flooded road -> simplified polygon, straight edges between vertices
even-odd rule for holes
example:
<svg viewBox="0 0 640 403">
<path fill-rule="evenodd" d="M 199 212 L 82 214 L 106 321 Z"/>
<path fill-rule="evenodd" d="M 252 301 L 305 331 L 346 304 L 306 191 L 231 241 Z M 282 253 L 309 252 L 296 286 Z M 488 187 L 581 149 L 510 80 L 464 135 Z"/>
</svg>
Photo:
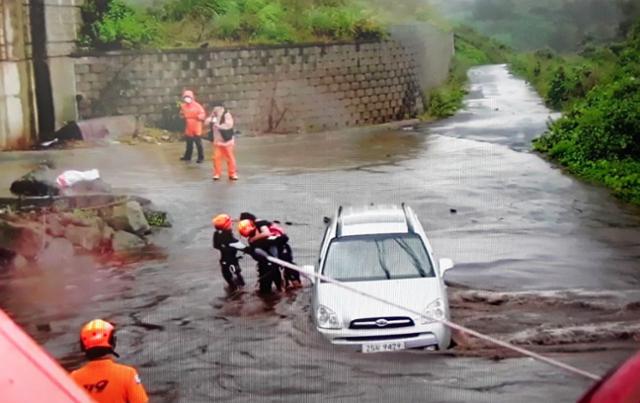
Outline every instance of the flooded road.
<svg viewBox="0 0 640 403">
<path fill-rule="evenodd" d="M 239 139 L 238 154 L 242 179 L 236 183 L 210 181 L 210 166 L 178 163 L 182 145 L 98 148 L 57 152 L 0 154 L 1 189 L 37 162 L 49 157 L 59 169 L 100 169 L 104 179 L 118 190 L 149 198 L 172 215 L 174 227 L 156 236 L 156 242 L 166 250 L 166 259 L 114 267 L 101 267 L 85 259 L 0 275 L 0 305 L 69 369 L 78 366 L 82 358 L 78 351 L 77 332 L 83 322 L 98 316 L 118 323 L 121 359 L 138 367 L 154 401 L 173 402 L 236 401 L 434 401 L 449 402 L 573 401 L 587 388 L 588 382 L 526 358 L 504 358 L 503 353 L 471 341 L 449 352 L 430 354 L 416 351 L 379 355 L 352 354 L 328 345 L 311 329 L 308 291 L 261 300 L 249 286 L 245 293 L 227 295 L 211 245 L 210 217 L 219 212 L 253 211 L 258 216 L 292 223 L 287 228 L 298 264 L 314 263 L 323 231 L 322 218 L 341 204 L 408 202 L 420 217 L 439 257 L 452 257 L 458 266 L 448 273 L 453 318 L 480 330 L 543 352 L 600 375 L 638 346 L 633 337 L 640 335 L 640 212 L 617 202 L 602 189 L 576 181 L 528 150 L 530 139 L 543 130 L 550 113 L 526 84 L 510 76 L 504 66 L 487 66 L 471 70 L 472 87 L 463 111 L 457 117 L 412 131 L 380 132 Z M 242 262 L 248 281 L 255 284 L 254 264 L 246 257 Z"/>
</svg>

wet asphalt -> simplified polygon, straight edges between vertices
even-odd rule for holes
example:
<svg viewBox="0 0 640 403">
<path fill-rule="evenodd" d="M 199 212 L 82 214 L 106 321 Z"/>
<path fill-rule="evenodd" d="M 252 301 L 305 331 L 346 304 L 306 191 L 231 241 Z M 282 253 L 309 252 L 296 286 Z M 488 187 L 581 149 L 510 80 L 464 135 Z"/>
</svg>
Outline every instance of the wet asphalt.
<svg viewBox="0 0 640 403">
<path fill-rule="evenodd" d="M 211 245 L 211 215 L 251 211 L 262 217 L 287 222 L 297 263 L 314 264 L 323 231 L 322 216 L 331 215 L 339 205 L 406 202 L 416 210 L 439 257 L 451 257 L 458 266 L 446 275 L 452 290 L 490 290 L 507 293 L 528 292 L 532 301 L 542 292 L 567 291 L 579 300 L 581 293 L 607 292 L 611 299 L 625 298 L 640 285 L 640 211 L 615 200 L 606 190 L 576 180 L 529 150 L 530 140 L 545 129 L 547 120 L 554 117 L 528 85 L 509 74 L 505 66 L 485 66 L 470 71 L 471 89 L 463 111 L 451 119 L 409 130 L 248 138 L 238 137 L 239 183 L 210 181 L 211 166 L 179 163 L 182 145 L 112 146 L 51 152 L 0 154 L 0 188 L 7 189 L 11 180 L 45 158 L 54 161 L 58 169 L 100 169 L 104 179 L 120 192 L 145 196 L 172 215 L 174 227 L 154 237 L 162 253 L 150 260 L 102 266 L 86 258 L 41 263 L 33 269 L 0 273 L 0 305 L 69 369 L 79 366 L 81 359 L 76 334 L 83 321 L 102 316 L 119 324 L 119 348 L 123 361 L 137 366 L 154 402 L 245 401 L 418 401 L 451 402 L 574 401 L 590 383 L 526 358 L 495 360 L 450 352 L 433 354 L 415 351 L 378 355 L 363 355 L 334 348 L 317 335 L 310 322 L 308 289 L 266 299 L 254 294 L 255 268 L 249 257 L 241 262 L 251 286 L 241 293 L 227 294 Z M 620 348 L 600 349 L 596 345 L 579 352 L 553 351 L 553 356 L 601 375 L 631 351 L 633 343 Z M 546 316 L 589 323 L 589 311 L 581 315 L 559 304 L 544 307 L 543 314 L 517 331 L 544 328 Z M 487 312 L 480 309 L 456 315 L 469 322 L 482 322 Z M 515 308 L 514 316 L 527 311 L 527 301 Z M 631 326 L 639 321 L 625 317 Z M 46 323 L 51 330 L 37 330 Z"/>
</svg>

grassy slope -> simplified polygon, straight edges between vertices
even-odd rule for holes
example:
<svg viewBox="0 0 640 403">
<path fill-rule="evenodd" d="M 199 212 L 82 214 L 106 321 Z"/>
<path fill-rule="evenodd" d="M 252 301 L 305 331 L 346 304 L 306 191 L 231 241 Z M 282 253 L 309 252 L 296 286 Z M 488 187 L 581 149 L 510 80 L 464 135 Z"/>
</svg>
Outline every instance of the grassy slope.
<svg viewBox="0 0 640 403">
<path fill-rule="evenodd" d="M 386 36 L 385 25 L 374 12 L 362 8 L 356 0 L 169 0 L 148 8 L 133 7 L 125 0 L 89 0 L 83 7 L 83 26 L 81 44 L 88 48 L 109 49 L 150 47 L 161 48 L 215 46 L 246 44 L 272 44 L 312 42 L 331 42 L 358 39 L 376 39 Z"/>
</svg>

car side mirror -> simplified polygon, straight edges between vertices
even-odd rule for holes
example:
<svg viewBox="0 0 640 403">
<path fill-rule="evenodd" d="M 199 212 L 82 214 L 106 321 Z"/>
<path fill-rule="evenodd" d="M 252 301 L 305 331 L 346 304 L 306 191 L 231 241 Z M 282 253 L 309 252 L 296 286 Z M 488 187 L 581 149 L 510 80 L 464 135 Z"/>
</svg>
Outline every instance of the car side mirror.
<svg viewBox="0 0 640 403">
<path fill-rule="evenodd" d="M 305 265 L 301 268 L 304 270 L 304 273 L 303 273 L 309 280 L 312 284 L 315 283 L 315 279 L 316 279 L 314 275 L 315 273 L 315 267 L 312 265 Z"/>
<path fill-rule="evenodd" d="M 443 259 L 439 259 L 439 265 L 441 277 L 447 271 L 453 268 L 454 267 L 454 263 L 451 259 L 447 258 L 441 258 Z"/>
<path fill-rule="evenodd" d="M 329 217 L 325 216 L 323 218 L 323 223 L 325 224 L 329 224 L 331 220 Z"/>
</svg>

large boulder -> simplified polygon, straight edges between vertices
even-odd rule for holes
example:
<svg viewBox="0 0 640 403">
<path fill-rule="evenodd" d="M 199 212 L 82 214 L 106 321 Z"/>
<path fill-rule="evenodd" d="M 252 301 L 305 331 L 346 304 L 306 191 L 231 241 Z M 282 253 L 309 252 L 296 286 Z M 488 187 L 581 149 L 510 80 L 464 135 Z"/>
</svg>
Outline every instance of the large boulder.
<svg viewBox="0 0 640 403">
<path fill-rule="evenodd" d="M 142 248 L 146 246 L 145 241 L 137 235 L 124 231 L 118 231 L 114 234 L 112 244 L 112 248 L 114 252 L 124 252 Z"/>
<path fill-rule="evenodd" d="M 0 220 L 0 247 L 7 249 L 25 257 L 32 261 L 39 253 L 43 249 L 45 237 L 45 230 L 38 222 L 12 222 Z"/>
<path fill-rule="evenodd" d="M 111 227 L 109 225 L 105 225 L 103 228 L 102 233 L 102 241 L 104 245 L 106 245 L 111 246 L 115 234 L 115 230 Z"/>
<path fill-rule="evenodd" d="M 65 231 L 65 226 L 64 228 L 62 217 L 58 214 L 45 214 L 46 232 L 47 234 L 53 237 L 64 237 Z"/>
<path fill-rule="evenodd" d="M 103 238 L 103 229 L 100 221 L 95 220 L 93 225 L 89 226 L 67 225 L 65 229 L 64 237 L 73 244 L 88 251 L 99 251 Z"/>
<path fill-rule="evenodd" d="M 125 231 L 141 235 L 145 234 L 150 232 L 151 228 L 146 218 L 143 210 L 140 204 L 135 201 L 129 201 L 127 203 L 115 206 L 107 217 L 105 217 L 106 222 L 115 229 L 121 231 Z"/>
</svg>

